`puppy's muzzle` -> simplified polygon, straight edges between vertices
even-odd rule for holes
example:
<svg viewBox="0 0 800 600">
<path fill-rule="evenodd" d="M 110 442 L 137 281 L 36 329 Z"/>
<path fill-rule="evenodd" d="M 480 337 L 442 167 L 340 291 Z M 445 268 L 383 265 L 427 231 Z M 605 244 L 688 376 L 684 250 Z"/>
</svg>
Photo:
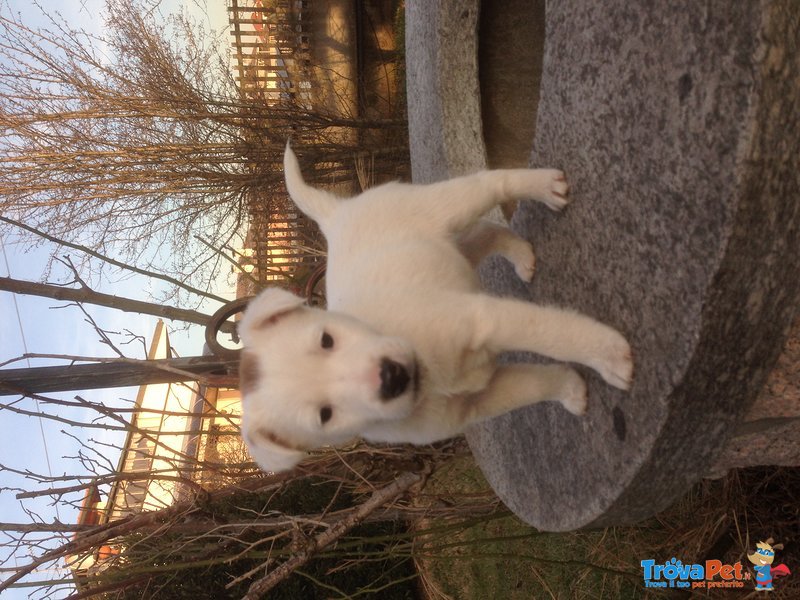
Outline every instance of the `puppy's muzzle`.
<svg viewBox="0 0 800 600">
<path fill-rule="evenodd" d="M 388 401 L 396 398 L 405 393 L 408 388 L 411 381 L 411 376 L 407 368 L 399 363 L 386 358 L 381 360 L 380 377 L 381 384 L 380 389 L 380 395 L 383 400 Z"/>
</svg>

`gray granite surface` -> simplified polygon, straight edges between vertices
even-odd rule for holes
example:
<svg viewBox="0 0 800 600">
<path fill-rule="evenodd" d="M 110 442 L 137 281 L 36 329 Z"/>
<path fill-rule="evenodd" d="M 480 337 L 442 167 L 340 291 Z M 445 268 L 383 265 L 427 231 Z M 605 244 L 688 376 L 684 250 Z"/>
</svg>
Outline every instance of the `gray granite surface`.
<svg viewBox="0 0 800 600">
<path fill-rule="evenodd" d="M 761 389 L 782 347 L 798 301 L 800 274 L 800 115 L 799 12 L 793 2 L 630 3 L 626 0 L 563 0 L 548 4 L 541 85 L 531 165 L 564 167 L 572 184 L 573 204 L 561 215 L 524 203 L 511 221 L 515 230 L 532 241 L 538 255 L 536 276 L 531 286 L 520 283 L 506 263 L 493 259 L 481 271 L 491 292 L 575 308 L 620 329 L 632 342 L 638 371 L 630 394 L 610 388 L 591 372 L 584 371 L 590 390 L 589 415 L 578 419 L 554 405 L 538 405 L 494 420 L 467 433 L 477 461 L 502 500 L 525 521 L 548 531 L 634 522 L 669 504 L 709 471 L 743 414 Z M 407 68 L 412 167 L 416 181 L 434 181 L 484 167 L 476 61 L 477 1 L 407 1 Z M 512 356 L 508 360 L 537 360 L 530 356 Z"/>
<path fill-rule="evenodd" d="M 477 75 L 477 30 L 479 11 L 477 0 L 453 0 L 429 2 L 417 0 L 406 3 L 406 62 L 407 96 L 413 181 L 428 183 L 485 169 L 486 157 L 483 141 L 480 98 Z"/>
</svg>

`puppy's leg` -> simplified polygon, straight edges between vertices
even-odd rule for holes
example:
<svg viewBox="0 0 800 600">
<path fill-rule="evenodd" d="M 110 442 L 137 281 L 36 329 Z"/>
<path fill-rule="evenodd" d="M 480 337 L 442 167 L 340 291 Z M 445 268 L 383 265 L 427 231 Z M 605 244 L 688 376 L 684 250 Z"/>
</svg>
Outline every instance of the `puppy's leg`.
<svg viewBox="0 0 800 600">
<path fill-rule="evenodd" d="M 413 193 L 402 197 L 408 209 L 421 216 L 429 223 L 448 233 L 461 232 L 497 204 L 513 200 L 539 200 L 553 210 L 561 210 L 567 203 L 568 185 L 562 171 L 551 169 L 508 169 L 504 170 L 483 171 L 476 174 L 427 185 L 413 186 Z"/>
<path fill-rule="evenodd" d="M 585 414 L 586 407 L 586 387 L 582 378 L 572 369 L 564 365 L 549 365 L 517 364 L 498 368 L 486 389 L 463 400 L 463 426 L 482 421 L 505 413 L 518 408 L 543 401 L 552 400 L 560 402 L 566 410 L 577 415 Z"/>
<path fill-rule="evenodd" d="M 495 224 L 485 220 L 480 220 L 474 226 L 466 230 L 458 237 L 457 242 L 459 249 L 473 267 L 477 267 L 482 259 L 493 254 L 500 254 L 512 263 L 518 276 L 524 281 L 531 282 L 535 269 L 535 256 L 531 244 L 514 233 L 507 227 Z"/>
<path fill-rule="evenodd" d="M 586 408 L 586 387 L 582 378 L 572 369 L 564 365 L 517 364 L 498 368 L 486 388 L 474 394 L 443 397 L 426 398 L 420 408 L 407 420 L 377 423 L 363 432 L 363 437 L 368 440 L 394 443 L 401 442 L 417 444 L 428 444 L 463 433 L 468 426 L 525 406 L 548 400 L 558 401 L 571 413 L 579 415 L 584 413 Z"/>
<path fill-rule="evenodd" d="M 553 307 L 543 307 L 520 301 L 480 295 L 459 296 L 460 307 L 470 310 L 473 329 L 473 348 L 485 347 L 493 352 L 512 350 L 529 351 L 559 360 L 584 364 L 594 369 L 610 384 L 621 389 L 628 389 L 632 380 L 633 368 L 631 349 L 625 338 L 616 330 L 589 317 L 571 311 Z"/>
</svg>

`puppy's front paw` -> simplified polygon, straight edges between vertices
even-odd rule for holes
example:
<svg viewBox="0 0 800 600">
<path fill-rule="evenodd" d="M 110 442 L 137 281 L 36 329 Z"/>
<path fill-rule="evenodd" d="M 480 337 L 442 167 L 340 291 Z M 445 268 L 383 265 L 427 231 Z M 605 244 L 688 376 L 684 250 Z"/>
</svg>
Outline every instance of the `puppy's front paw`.
<svg viewBox="0 0 800 600">
<path fill-rule="evenodd" d="M 631 348 L 626 339 L 616 331 L 610 328 L 598 355 L 591 365 L 603 378 L 609 384 L 620 389 L 628 390 L 632 383 L 634 367 Z"/>
<path fill-rule="evenodd" d="M 541 194 L 536 197 L 552 210 L 559 211 L 563 209 L 568 203 L 569 184 L 563 171 L 552 169 L 541 169 L 540 171 L 544 179 L 545 186 Z"/>
</svg>

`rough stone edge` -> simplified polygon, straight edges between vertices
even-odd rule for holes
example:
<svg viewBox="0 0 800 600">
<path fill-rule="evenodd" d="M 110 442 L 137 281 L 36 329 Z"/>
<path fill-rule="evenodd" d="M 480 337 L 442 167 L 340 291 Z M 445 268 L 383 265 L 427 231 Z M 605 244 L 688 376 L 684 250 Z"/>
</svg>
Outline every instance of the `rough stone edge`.
<svg viewBox="0 0 800 600">
<path fill-rule="evenodd" d="M 413 181 L 417 183 L 429 183 L 481 170 L 486 168 L 486 153 L 483 139 L 477 57 L 479 0 L 458 0 L 444 1 L 408 0 L 406 4 L 406 49 L 409 134 Z"/>
<path fill-rule="evenodd" d="M 800 207 L 797 202 L 782 202 L 786 198 L 800 198 L 800 114 L 794 107 L 800 91 L 798 39 L 791 34 L 800 30 L 800 13 L 793 9 L 791 0 L 761 1 L 762 16 L 754 59 L 756 69 L 748 121 L 752 126 L 740 139 L 738 162 L 740 176 L 736 186 L 740 201 L 731 237 L 707 301 L 701 338 L 683 379 L 669 399 L 673 409 L 689 405 L 692 398 L 720 396 L 737 397 L 745 399 L 727 419 L 718 423 L 714 433 L 723 441 L 718 446 L 693 457 L 710 472 L 735 434 L 735 426 L 756 401 L 787 340 L 800 298 Z M 648 457 L 623 493 L 601 516 L 585 526 L 598 527 L 634 522 L 645 516 L 640 509 L 644 499 L 653 502 L 651 513 L 669 505 L 702 476 L 703 468 L 693 468 L 691 478 L 675 460 L 670 471 L 675 478 L 675 493 L 669 497 L 651 498 L 648 472 L 671 434 L 668 427 L 662 430 Z M 727 365 L 709 363 L 708 358 L 721 343 L 741 347 L 746 358 L 740 368 L 747 373 L 730 374 L 726 370 Z M 787 234 L 784 241 L 795 248 L 781 251 L 776 245 L 757 240 L 751 234 L 753 222 L 766 224 L 771 221 L 784 227 Z M 762 266 L 769 263 L 783 275 L 772 272 L 771 294 L 751 294 L 752 283 L 764 277 Z M 740 251 L 730 252 L 731 247 L 748 249 L 750 260 L 743 266 Z M 747 359 L 748 355 L 765 357 L 757 366 Z M 728 314 L 728 320 L 714 320 L 712 314 Z M 754 323 L 744 328 L 729 326 L 740 323 Z M 781 259 L 779 270 L 773 263 L 776 256 Z M 794 52 L 785 51 L 794 40 Z"/>
<path fill-rule="evenodd" d="M 733 468 L 764 466 L 800 466 L 800 318 L 796 318 L 786 344 L 763 389 L 743 420 L 736 428 L 735 434 L 731 437 L 709 473 L 709 477 L 720 477 Z"/>
</svg>

